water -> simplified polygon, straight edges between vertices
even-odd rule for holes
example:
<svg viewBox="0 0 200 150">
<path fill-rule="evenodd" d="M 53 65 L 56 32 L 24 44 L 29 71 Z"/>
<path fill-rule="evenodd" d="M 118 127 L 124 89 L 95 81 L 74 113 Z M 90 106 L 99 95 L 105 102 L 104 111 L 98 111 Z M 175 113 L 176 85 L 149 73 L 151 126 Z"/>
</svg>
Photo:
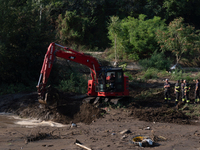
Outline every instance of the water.
<svg viewBox="0 0 200 150">
<path fill-rule="evenodd" d="M 10 127 L 17 126 L 15 123 L 15 119 L 13 119 L 13 115 L 9 113 L 0 112 L 0 127 Z"/>
<path fill-rule="evenodd" d="M 6 113 L 2 112 L 0 114 L 0 127 L 15 127 L 19 126 L 17 127 L 24 126 L 22 127 L 32 128 L 38 126 L 43 126 L 60 127 L 64 127 L 67 125 L 65 125 L 51 121 L 44 121 L 33 119 L 29 119 L 29 118 L 27 119 L 21 118 L 17 116 L 10 113 Z"/>
</svg>

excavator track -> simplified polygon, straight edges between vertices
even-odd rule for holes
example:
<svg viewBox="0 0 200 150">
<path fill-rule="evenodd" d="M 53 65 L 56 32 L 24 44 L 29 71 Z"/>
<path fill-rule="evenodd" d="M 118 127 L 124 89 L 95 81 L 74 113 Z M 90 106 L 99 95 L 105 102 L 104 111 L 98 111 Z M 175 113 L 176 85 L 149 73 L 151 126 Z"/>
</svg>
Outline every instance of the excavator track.
<svg viewBox="0 0 200 150">
<path fill-rule="evenodd" d="M 128 102 L 126 101 L 130 99 L 127 97 L 100 97 L 88 96 L 86 94 L 82 95 L 76 95 L 68 97 L 70 99 L 76 101 L 78 100 L 79 101 L 82 103 L 89 103 L 97 107 L 99 107 L 103 105 L 101 104 L 109 103 L 113 105 L 118 105 L 116 104 L 121 103 Z M 48 107 L 58 107 L 63 105 L 67 105 L 68 101 L 68 98 L 67 100 L 65 95 L 64 97 L 66 98 L 63 98 L 64 93 L 60 92 L 56 89 L 51 87 L 48 87 L 44 97 L 42 99 L 39 95 L 38 100 L 40 104 L 43 104 Z"/>
<path fill-rule="evenodd" d="M 115 105 L 119 104 L 117 103 L 121 103 L 125 102 L 129 100 L 129 97 L 125 96 L 127 97 L 87 97 L 82 100 L 83 103 L 90 103 L 94 105 L 105 103 L 111 103 Z"/>
</svg>

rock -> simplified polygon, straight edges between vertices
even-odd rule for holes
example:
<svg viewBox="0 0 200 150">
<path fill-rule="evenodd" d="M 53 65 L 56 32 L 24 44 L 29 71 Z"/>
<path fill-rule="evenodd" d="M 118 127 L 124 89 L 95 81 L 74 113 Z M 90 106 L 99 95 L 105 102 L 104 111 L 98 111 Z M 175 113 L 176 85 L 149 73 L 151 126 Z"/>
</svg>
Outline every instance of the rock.
<svg viewBox="0 0 200 150">
<path fill-rule="evenodd" d="M 73 124 L 72 122 L 71 127 L 77 127 L 77 126 L 74 122 Z"/>
<path fill-rule="evenodd" d="M 148 125 L 145 129 L 146 130 L 150 130 L 151 129 Z"/>
<path fill-rule="evenodd" d="M 115 135 L 114 131 L 112 134 L 111 132 L 111 135 Z"/>
<path fill-rule="evenodd" d="M 122 136 L 121 139 L 124 139 L 128 137 L 126 134 Z"/>
</svg>

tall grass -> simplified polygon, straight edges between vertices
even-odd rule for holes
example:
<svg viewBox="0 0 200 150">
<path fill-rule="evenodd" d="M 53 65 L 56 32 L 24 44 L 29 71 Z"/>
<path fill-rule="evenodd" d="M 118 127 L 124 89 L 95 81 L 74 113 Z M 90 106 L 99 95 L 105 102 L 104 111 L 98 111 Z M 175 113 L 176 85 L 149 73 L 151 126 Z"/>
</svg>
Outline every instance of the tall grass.
<svg viewBox="0 0 200 150">
<path fill-rule="evenodd" d="M 200 76 L 200 74 L 193 76 L 192 77 L 192 73 L 189 72 L 187 73 L 181 70 L 177 70 L 179 69 L 176 70 L 171 73 L 171 79 L 173 80 L 177 80 L 184 79 L 188 81 L 193 81 L 191 80 L 198 79 Z"/>
<path fill-rule="evenodd" d="M 141 75 L 141 79 L 145 80 L 152 79 L 157 79 L 158 78 L 157 73 L 158 75 L 159 70 L 154 68 L 149 68 L 145 71 L 142 72 L 144 73 L 142 77 Z"/>
<path fill-rule="evenodd" d="M 170 59 L 166 59 L 164 54 L 162 53 L 154 52 L 152 56 L 149 58 L 144 59 L 139 61 L 139 64 L 145 69 L 143 70 L 147 70 L 149 68 L 155 68 L 159 70 L 169 70 L 170 67 L 172 62 L 171 63 Z"/>
<path fill-rule="evenodd" d="M 76 93 L 83 94 L 87 92 L 87 81 L 83 75 L 79 74 L 77 74 L 71 73 L 71 74 L 69 79 L 61 80 L 61 81 L 57 88 L 60 90 L 64 91 L 65 92 L 71 92 Z"/>
</svg>

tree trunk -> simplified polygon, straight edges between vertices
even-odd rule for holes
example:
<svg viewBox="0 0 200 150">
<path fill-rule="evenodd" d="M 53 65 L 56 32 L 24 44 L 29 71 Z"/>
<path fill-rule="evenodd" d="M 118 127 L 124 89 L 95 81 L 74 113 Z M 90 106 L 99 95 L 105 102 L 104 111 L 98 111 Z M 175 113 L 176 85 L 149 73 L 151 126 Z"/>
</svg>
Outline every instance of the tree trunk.
<svg viewBox="0 0 200 150">
<path fill-rule="evenodd" d="M 176 64 L 178 64 L 181 58 L 181 55 L 180 57 L 177 53 L 176 56 Z"/>
<path fill-rule="evenodd" d="M 116 35 L 115 37 L 115 62 L 117 65 L 117 48 L 116 39 Z"/>
</svg>

